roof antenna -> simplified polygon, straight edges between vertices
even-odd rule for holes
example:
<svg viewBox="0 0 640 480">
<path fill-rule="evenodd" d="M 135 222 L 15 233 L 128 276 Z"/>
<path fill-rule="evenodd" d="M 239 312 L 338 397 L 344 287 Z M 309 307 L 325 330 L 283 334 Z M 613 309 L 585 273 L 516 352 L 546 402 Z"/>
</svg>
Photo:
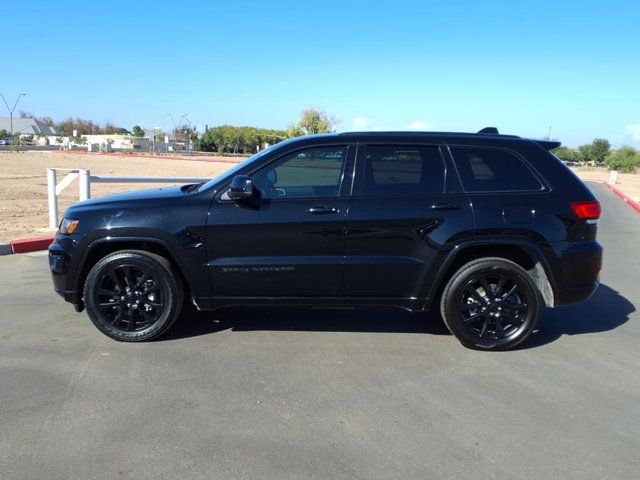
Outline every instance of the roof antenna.
<svg viewBox="0 0 640 480">
<path fill-rule="evenodd" d="M 486 127 L 477 132 L 479 134 L 494 134 L 498 135 L 499 133 L 497 128 L 495 127 Z"/>
</svg>

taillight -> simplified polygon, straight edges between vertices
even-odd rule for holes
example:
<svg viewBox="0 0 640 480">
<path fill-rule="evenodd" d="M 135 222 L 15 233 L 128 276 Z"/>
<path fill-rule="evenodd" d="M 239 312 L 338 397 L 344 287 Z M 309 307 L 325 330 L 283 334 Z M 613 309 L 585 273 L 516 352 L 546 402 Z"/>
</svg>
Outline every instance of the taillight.
<svg viewBox="0 0 640 480">
<path fill-rule="evenodd" d="M 571 209 L 578 219 L 583 220 L 595 220 L 599 218 L 601 213 L 601 210 L 599 202 L 572 202 L 571 205 Z"/>
</svg>

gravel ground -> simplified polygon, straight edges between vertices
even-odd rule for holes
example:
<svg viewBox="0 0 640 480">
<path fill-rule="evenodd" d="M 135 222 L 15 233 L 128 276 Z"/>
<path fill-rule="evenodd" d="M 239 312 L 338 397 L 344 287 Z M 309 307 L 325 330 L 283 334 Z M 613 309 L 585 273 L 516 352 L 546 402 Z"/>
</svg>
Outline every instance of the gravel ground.
<svg viewBox="0 0 640 480">
<path fill-rule="evenodd" d="M 89 169 L 93 175 L 103 176 L 164 177 L 186 177 L 205 178 L 212 177 L 232 167 L 239 158 L 223 157 L 211 157 L 206 161 L 181 160 L 162 158 L 148 158 L 133 156 L 121 156 L 51 152 L 0 152 L 0 243 L 20 238 L 53 234 L 48 227 L 48 215 L 46 173 L 46 168 L 78 168 Z M 92 184 L 92 196 L 102 196 L 127 190 L 146 188 L 152 188 L 159 185 L 147 184 Z M 74 181 L 59 197 L 59 208 L 61 215 L 67 207 L 78 200 L 78 182 Z M 63 178 L 64 174 L 59 174 L 58 182 Z"/>
</svg>

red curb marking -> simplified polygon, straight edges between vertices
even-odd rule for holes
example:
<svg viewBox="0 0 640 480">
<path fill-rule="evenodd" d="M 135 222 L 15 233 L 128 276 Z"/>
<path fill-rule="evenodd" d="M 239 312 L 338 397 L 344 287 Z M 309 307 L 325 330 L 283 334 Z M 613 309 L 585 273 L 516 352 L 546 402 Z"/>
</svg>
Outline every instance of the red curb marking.
<svg viewBox="0 0 640 480">
<path fill-rule="evenodd" d="M 629 197 L 612 184 L 605 182 L 605 185 L 615 194 L 631 207 L 638 213 L 640 213 L 640 204 Z"/>
<path fill-rule="evenodd" d="M 46 250 L 53 241 L 55 239 L 52 237 L 35 237 L 33 238 L 28 238 L 16 240 L 9 242 L 11 246 L 12 250 L 14 254 L 31 252 L 41 250 Z"/>
</svg>

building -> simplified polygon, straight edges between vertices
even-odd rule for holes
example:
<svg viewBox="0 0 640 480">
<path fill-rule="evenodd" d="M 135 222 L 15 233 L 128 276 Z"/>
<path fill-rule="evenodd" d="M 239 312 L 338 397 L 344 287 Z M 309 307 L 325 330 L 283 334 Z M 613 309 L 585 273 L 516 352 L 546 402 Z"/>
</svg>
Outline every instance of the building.
<svg viewBox="0 0 640 480">
<path fill-rule="evenodd" d="M 14 134 L 19 134 L 20 136 L 31 135 L 37 136 L 40 135 L 56 135 L 55 129 L 46 125 L 38 119 L 32 118 L 13 118 L 13 130 Z M 0 130 L 6 130 L 7 132 L 11 132 L 11 119 L 8 117 L 0 117 Z"/>
</svg>

